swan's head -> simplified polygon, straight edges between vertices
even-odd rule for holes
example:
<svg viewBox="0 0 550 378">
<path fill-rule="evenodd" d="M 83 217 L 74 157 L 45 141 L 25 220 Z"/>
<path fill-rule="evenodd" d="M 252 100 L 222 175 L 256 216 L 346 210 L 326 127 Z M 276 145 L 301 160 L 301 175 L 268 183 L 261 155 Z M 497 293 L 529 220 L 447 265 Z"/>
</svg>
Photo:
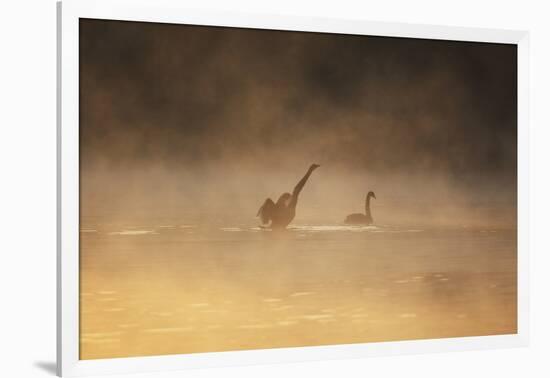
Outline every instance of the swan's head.
<svg viewBox="0 0 550 378">
<path fill-rule="evenodd" d="M 375 193 L 371 191 L 369 191 L 367 195 L 367 197 L 371 197 L 375 199 L 376 199 Z"/>
</svg>

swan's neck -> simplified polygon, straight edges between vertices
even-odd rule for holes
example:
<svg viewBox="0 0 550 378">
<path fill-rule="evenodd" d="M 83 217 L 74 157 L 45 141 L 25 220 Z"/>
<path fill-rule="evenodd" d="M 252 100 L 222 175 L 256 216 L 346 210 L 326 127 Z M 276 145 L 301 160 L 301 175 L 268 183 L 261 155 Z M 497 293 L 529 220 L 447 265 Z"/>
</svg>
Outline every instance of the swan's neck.
<svg viewBox="0 0 550 378">
<path fill-rule="evenodd" d="M 366 198 L 365 205 L 365 214 L 368 218 L 369 217 L 371 216 L 370 205 L 371 196 L 367 196 Z"/>
</svg>

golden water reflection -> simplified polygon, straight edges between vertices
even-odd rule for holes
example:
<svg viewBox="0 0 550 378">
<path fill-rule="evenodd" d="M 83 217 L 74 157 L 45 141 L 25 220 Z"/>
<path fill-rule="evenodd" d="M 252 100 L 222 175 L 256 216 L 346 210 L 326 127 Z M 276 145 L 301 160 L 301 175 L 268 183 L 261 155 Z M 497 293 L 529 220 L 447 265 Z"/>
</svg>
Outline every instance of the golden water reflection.
<svg viewBox="0 0 550 378">
<path fill-rule="evenodd" d="M 515 333 L 517 329 L 516 304 L 516 230 L 451 229 L 421 229 L 385 226 L 356 227 L 323 225 L 298 225 L 285 232 L 267 232 L 248 225 L 211 227 L 173 223 L 142 226 L 123 224 L 87 224 L 81 231 L 81 309 L 80 358 L 89 359 L 288 347 Z"/>
</svg>

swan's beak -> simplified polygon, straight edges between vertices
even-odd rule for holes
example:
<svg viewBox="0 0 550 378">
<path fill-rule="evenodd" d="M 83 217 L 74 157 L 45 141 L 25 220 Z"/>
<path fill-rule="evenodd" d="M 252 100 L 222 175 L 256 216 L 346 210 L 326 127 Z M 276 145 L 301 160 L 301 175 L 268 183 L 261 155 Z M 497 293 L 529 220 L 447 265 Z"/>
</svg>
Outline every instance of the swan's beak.
<svg viewBox="0 0 550 378">
<path fill-rule="evenodd" d="M 372 197 L 375 199 L 376 199 L 376 195 L 373 193 Z"/>
</svg>

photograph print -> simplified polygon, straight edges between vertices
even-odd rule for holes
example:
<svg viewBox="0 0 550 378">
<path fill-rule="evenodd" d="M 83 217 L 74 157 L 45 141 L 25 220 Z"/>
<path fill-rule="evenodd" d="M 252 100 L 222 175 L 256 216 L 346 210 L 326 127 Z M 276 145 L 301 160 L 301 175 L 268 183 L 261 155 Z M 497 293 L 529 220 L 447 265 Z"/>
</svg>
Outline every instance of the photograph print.
<svg viewBox="0 0 550 378">
<path fill-rule="evenodd" d="M 83 360 L 497 335 L 517 334 L 517 45 L 507 44 L 89 19 L 79 19 L 79 121 L 80 189 L 79 358 Z"/>
</svg>

